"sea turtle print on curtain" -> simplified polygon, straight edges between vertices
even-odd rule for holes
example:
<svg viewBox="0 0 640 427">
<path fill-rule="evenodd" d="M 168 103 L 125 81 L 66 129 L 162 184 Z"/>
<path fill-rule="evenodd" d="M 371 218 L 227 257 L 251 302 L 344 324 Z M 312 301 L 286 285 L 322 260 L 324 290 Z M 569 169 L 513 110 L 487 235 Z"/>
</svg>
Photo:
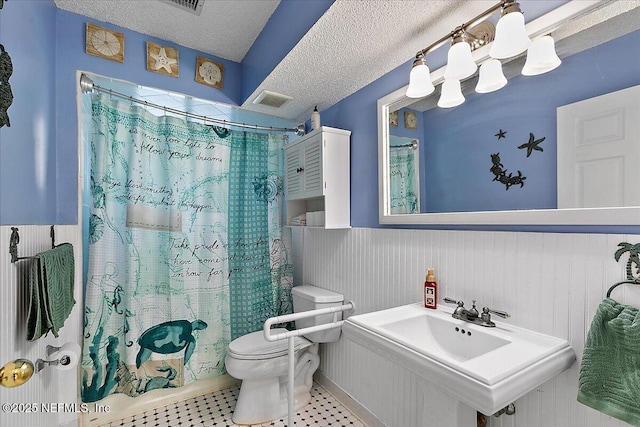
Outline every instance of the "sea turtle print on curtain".
<svg viewBox="0 0 640 427">
<path fill-rule="evenodd" d="M 85 297 L 85 341 L 83 357 L 82 399 L 86 402 L 99 400 L 114 392 L 135 396 L 153 389 L 178 387 L 196 380 L 211 378 L 225 373 L 224 358 L 238 314 L 261 309 L 248 328 L 240 326 L 243 331 L 259 330 L 267 317 L 290 312 L 291 266 L 281 232 L 283 137 L 225 130 L 172 117 L 156 117 L 143 109 L 97 94 L 92 98 L 91 173 L 91 208 L 89 224 L 89 265 Z M 251 209 L 235 219 L 233 209 L 240 201 Z M 251 162 L 231 171 L 232 159 L 245 159 Z M 236 226 L 239 221 L 251 225 L 251 231 Z M 235 294 L 244 296 L 241 301 L 233 300 Z"/>
</svg>

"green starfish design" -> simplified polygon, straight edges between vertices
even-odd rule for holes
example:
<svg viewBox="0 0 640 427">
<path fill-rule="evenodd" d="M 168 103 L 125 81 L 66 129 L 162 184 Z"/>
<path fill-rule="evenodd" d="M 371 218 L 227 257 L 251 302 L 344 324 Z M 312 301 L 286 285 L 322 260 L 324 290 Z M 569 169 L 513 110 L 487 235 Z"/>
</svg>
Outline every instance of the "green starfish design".
<svg viewBox="0 0 640 427">
<path fill-rule="evenodd" d="M 522 149 L 526 148 L 527 149 L 527 153 L 526 157 L 530 156 L 533 150 L 539 151 L 542 152 L 543 148 L 538 145 L 546 139 L 546 137 L 544 137 L 536 140 L 533 134 L 534 133 L 530 133 L 529 141 L 526 143 L 519 146 L 517 148 Z"/>
<path fill-rule="evenodd" d="M 507 131 L 503 131 L 501 128 L 498 133 L 494 135 L 497 137 L 498 141 L 499 140 L 503 138 L 506 138 L 506 135 Z"/>
</svg>

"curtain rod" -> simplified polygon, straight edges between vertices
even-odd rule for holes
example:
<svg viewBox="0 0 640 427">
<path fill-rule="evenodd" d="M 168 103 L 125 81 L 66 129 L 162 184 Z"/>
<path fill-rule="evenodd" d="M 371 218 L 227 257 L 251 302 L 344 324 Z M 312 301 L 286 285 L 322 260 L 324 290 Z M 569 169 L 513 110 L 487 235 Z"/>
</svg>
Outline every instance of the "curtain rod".
<svg viewBox="0 0 640 427">
<path fill-rule="evenodd" d="M 304 122 L 295 128 L 275 127 L 232 122 L 224 120 L 212 118 L 205 116 L 182 111 L 169 107 L 156 104 L 143 100 L 138 99 L 122 93 L 96 85 L 90 78 L 83 73 L 80 78 L 80 85 L 82 93 L 90 93 L 95 90 L 126 99 L 132 102 L 159 109 L 179 115 L 213 123 L 220 124 L 224 126 L 231 126 L 261 130 L 284 132 L 292 132 L 300 136 L 305 135 L 305 127 Z"/>
</svg>

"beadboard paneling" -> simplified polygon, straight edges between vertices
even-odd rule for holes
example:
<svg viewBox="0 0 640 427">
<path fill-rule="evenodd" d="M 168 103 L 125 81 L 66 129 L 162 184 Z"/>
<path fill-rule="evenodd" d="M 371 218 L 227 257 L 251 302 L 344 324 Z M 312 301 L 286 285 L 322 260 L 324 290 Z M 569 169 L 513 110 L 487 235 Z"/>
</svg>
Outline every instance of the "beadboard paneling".
<svg viewBox="0 0 640 427">
<path fill-rule="evenodd" d="M 79 226 L 55 226 L 56 244 L 71 242 L 74 247 L 76 278 L 74 288 L 76 304 L 56 339 L 51 333 L 33 342 L 26 341 L 26 324 L 28 300 L 29 296 L 28 285 L 29 260 L 21 260 L 12 265 L 8 251 L 11 232 L 11 226 L 0 226 L 0 242 L 3 248 L 0 258 L 0 284 L 3 289 L 0 313 L 1 324 L 0 343 L 0 366 L 16 358 L 25 358 L 35 363 L 38 358 L 47 359 L 45 349 L 47 345 L 60 346 L 67 342 L 80 342 L 82 311 L 83 302 L 82 293 L 79 235 Z M 61 371 L 46 367 L 22 386 L 14 388 L 0 387 L 0 403 L 36 404 L 30 408 L 38 410 L 34 413 L 22 411 L 15 413 L 0 411 L 0 426 L 29 427 L 55 426 L 70 423 L 75 425 L 78 414 L 72 411 L 62 411 L 55 413 L 43 413 L 43 408 L 40 404 L 77 402 L 77 370 Z M 20 238 L 18 249 L 18 256 L 29 256 L 51 248 L 50 226 L 38 226 L 22 225 L 18 227 Z"/>
<path fill-rule="evenodd" d="M 619 242 L 639 243 L 640 235 L 619 235 L 383 229 L 354 228 L 349 230 L 304 229 L 303 282 L 343 293 L 346 300 L 354 300 L 359 314 L 420 301 L 427 267 L 435 267 L 439 302 L 446 296 L 464 300 L 468 306 L 476 298 L 478 307 L 486 306 L 509 312 L 511 324 L 567 339 L 575 350 L 578 360 L 570 369 L 516 401 L 517 413 L 512 416 L 491 417 L 492 427 L 603 427 L 628 425 L 578 403 L 576 399 L 580 361 L 588 328 L 599 304 L 612 284 L 625 278 L 626 255 L 618 263 L 612 258 Z M 455 425 L 456 402 L 431 384 L 343 337 L 339 342 L 322 345 L 320 370 L 323 374 L 378 417 L 386 425 L 399 427 Z M 640 307 L 640 289 L 627 286 L 616 290 L 614 298 Z"/>
</svg>

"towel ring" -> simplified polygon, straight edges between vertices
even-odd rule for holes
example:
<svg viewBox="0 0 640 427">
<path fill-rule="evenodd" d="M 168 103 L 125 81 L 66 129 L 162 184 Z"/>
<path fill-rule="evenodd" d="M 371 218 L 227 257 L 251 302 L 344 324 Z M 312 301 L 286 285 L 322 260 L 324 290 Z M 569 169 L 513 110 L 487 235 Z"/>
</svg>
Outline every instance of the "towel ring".
<svg viewBox="0 0 640 427">
<path fill-rule="evenodd" d="M 619 282 L 613 285 L 609 288 L 607 292 L 606 297 L 609 298 L 611 293 L 613 290 L 615 288 L 620 285 L 625 284 L 629 284 L 640 285 L 640 279 L 635 279 L 637 280 L 627 280 Z"/>
</svg>

